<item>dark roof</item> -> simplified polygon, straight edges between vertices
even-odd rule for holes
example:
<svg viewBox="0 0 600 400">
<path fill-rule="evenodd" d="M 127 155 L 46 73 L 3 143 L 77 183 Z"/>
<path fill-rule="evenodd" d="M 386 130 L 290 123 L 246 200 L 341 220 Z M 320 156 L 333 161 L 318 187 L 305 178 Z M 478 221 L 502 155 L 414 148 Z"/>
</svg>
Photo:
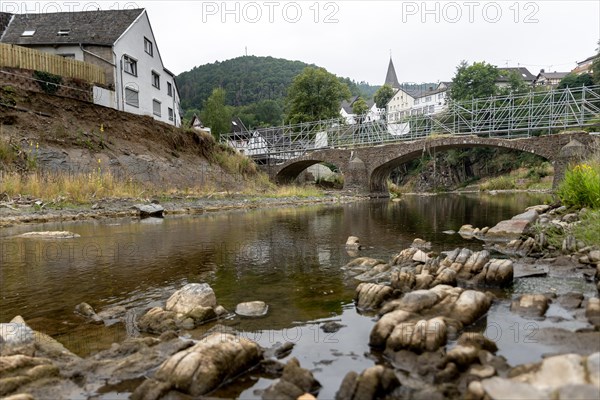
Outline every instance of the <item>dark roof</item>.
<svg viewBox="0 0 600 400">
<path fill-rule="evenodd" d="M 523 67 L 508 67 L 504 68 L 497 68 L 500 72 L 500 76 L 497 80 L 497 82 L 508 82 L 508 72 L 516 72 L 520 76 L 527 82 L 531 82 L 535 80 L 536 76 L 532 74 L 527 68 Z"/>
<path fill-rule="evenodd" d="M 387 72 L 386 77 L 384 84 L 386 84 L 392 87 L 393 88 L 398 88 L 400 87 L 395 70 L 391 57 L 390 58 L 390 59 Z"/>
<path fill-rule="evenodd" d="M 8 13 L 0 12 L 0 38 L 1 38 L 11 18 L 12 18 L 13 14 Z"/>
<path fill-rule="evenodd" d="M 416 93 L 413 97 L 416 99 L 417 98 L 421 98 L 441 93 L 448 91 L 448 88 L 435 88 L 437 89 L 430 90 L 417 94 Z"/>
<path fill-rule="evenodd" d="M 43 14 L 16 14 L 8 26 L 0 42 L 21 45 L 68 44 L 79 44 L 112 45 L 142 13 L 145 9 L 134 9 L 132 10 L 106 10 L 75 12 L 47 13 Z M 31 37 L 22 37 L 23 32 L 27 30 L 36 30 Z M 58 35 L 58 30 L 69 30 L 68 35 Z"/>
<path fill-rule="evenodd" d="M 587 58 L 582 61 L 576 62 L 579 65 L 584 64 L 591 61 L 595 58 L 599 56 L 599 54 L 595 54 Z"/>
<path fill-rule="evenodd" d="M 353 96 L 349 101 L 347 100 L 343 100 L 341 103 L 340 107 L 345 110 L 348 114 L 353 114 L 352 107 L 354 103 L 360 96 Z"/>
<path fill-rule="evenodd" d="M 565 76 L 569 74 L 569 72 L 541 72 L 537 75 L 539 76 L 535 79 L 539 79 L 542 76 L 548 79 L 561 79 L 565 77 Z"/>
</svg>

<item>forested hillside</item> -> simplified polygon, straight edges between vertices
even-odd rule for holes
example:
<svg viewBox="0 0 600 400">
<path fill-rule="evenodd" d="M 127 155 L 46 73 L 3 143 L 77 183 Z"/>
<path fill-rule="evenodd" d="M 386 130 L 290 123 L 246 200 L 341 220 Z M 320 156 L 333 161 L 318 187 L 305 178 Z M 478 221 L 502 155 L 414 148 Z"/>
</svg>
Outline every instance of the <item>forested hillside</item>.
<svg viewBox="0 0 600 400">
<path fill-rule="evenodd" d="M 202 109 L 204 101 L 209 97 L 213 89 L 221 87 L 226 91 L 226 104 L 234 107 L 233 114 L 240 117 L 245 124 L 252 126 L 271 125 L 279 123 L 283 119 L 284 101 L 288 88 L 294 77 L 301 73 L 304 68 L 313 65 L 302 62 L 270 57 L 244 56 L 237 58 L 196 67 L 177 76 L 177 84 L 180 92 L 182 108 L 188 118 Z M 361 95 L 366 99 L 370 98 L 378 87 L 364 82 L 358 83 L 348 78 L 339 78 L 348 85 L 352 95 Z"/>
</svg>

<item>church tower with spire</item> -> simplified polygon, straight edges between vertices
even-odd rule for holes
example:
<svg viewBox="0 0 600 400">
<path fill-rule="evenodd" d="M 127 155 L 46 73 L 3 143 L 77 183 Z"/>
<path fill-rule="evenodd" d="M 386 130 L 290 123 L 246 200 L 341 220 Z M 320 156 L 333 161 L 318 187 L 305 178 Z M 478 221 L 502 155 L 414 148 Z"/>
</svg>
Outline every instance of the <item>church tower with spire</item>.
<svg viewBox="0 0 600 400">
<path fill-rule="evenodd" d="M 384 85 L 385 83 L 395 89 L 399 89 L 400 87 L 395 70 L 391 56 L 390 57 L 387 73 Z"/>
</svg>

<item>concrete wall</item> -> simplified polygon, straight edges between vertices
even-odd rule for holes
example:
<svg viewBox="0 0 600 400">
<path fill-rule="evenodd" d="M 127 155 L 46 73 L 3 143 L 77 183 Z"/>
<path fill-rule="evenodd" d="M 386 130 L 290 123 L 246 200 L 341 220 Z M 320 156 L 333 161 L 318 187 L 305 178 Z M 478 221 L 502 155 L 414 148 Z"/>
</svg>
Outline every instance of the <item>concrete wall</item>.
<svg viewBox="0 0 600 400">
<path fill-rule="evenodd" d="M 93 100 L 94 104 L 112 108 L 117 109 L 117 100 L 115 91 L 96 86 L 93 86 Z"/>
<path fill-rule="evenodd" d="M 85 62 L 96 65 L 102 68 L 105 72 L 106 84 L 109 87 L 114 88 L 115 82 L 116 67 L 114 63 L 114 57 L 111 46 L 101 46 L 87 45 L 84 46 L 83 59 Z"/>
</svg>

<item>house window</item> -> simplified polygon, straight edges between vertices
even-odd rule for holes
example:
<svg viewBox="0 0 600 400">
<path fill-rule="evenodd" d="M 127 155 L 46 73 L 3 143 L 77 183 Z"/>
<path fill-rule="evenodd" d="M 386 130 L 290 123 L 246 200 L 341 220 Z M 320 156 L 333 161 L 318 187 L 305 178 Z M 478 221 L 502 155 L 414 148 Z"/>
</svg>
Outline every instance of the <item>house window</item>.
<svg viewBox="0 0 600 400">
<path fill-rule="evenodd" d="M 145 38 L 144 39 L 144 48 L 145 52 L 151 56 L 153 56 L 153 44 L 149 39 Z"/>
<path fill-rule="evenodd" d="M 35 31 L 36 30 L 26 30 L 20 35 L 23 37 L 32 37 L 34 35 Z"/>
<path fill-rule="evenodd" d="M 59 29 L 59 31 L 57 33 L 58 36 L 68 36 L 70 32 L 70 29 Z"/>
<path fill-rule="evenodd" d="M 426 102 L 430 102 L 431 100 L 431 96 L 427 96 L 425 100 Z"/>
<path fill-rule="evenodd" d="M 157 88 L 160 89 L 160 75 L 153 71 L 152 72 L 152 85 Z"/>
<path fill-rule="evenodd" d="M 137 76 L 137 61 L 134 59 L 124 54 L 123 59 L 124 71 L 132 75 Z"/>
<path fill-rule="evenodd" d="M 126 104 L 127 104 L 134 107 L 139 108 L 139 92 L 131 88 L 127 87 L 125 89 L 125 100 Z"/>
<path fill-rule="evenodd" d="M 415 99 L 414 104 L 419 104 L 419 99 Z"/>
<path fill-rule="evenodd" d="M 57 54 L 60 56 L 64 58 L 75 59 L 75 54 L 73 53 L 63 53 L 61 54 Z"/>
<path fill-rule="evenodd" d="M 168 113 L 169 121 L 173 121 L 174 119 L 174 113 L 172 108 L 168 108 Z"/>
<path fill-rule="evenodd" d="M 155 99 L 153 101 L 153 114 L 156 116 L 160 117 L 161 115 L 161 102 Z"/>
<path fill-rule="evenodd" d="M 443 93 L 439 93 L 441 94 L 438 94 L 438 99 L 442 99 L 443 97 Z"/>
<path fill-rule="evenodd" d="M 167 92 L 168 96 L 173 96 L 172 84 L 169 82 L 167 82 Z"/>
</svg>

